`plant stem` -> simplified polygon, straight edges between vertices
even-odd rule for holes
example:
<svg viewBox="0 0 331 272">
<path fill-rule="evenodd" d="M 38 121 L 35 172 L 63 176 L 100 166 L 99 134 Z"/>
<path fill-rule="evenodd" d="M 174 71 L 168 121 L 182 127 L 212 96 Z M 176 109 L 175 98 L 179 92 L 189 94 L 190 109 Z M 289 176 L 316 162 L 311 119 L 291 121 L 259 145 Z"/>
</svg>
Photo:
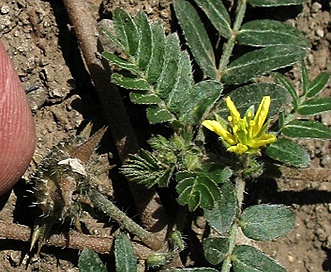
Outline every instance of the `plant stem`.
<svg viewBox="0 0 331 272">
<path fill-rule="evenodd" d="M 239 226 L 237 221 L 235 221 L 231 227 L 229 234 L 229 249 L 227 257 L 225 259 L 222 264 L 222 268 L 221 272 L 229 272 L 232 265 L 231 264 L 231 256 L 233 251 L 236 244 L 238 229 Z M 235 180 L 235 191 L 238 201 L 238 206 L 240 210 L 242 205 L 245 186 L 245 181 L 240 174 Z"/>
<path fill-rule="evenodd" d="M 223 71 L 224 71 L 229 62 L 236 40 L 236 36 L 241 26 L 246 10 L 246 0 L 239 0 L 238 3 L 237 13 L 233 27 L 232 32 L 232 34 L 228 41 L 225 45 L 224 50 L 222 56 L 220 60 L 218 71 L 221 77 Z"/>
<path fill-rule="evenodd" d="M 158 239 L 157 235 L 148 231 L 144 229 L 130 218 L 115 205 L 110 201 L 102 194 L 95 189 L 91 189 L 89 193 L 89 198 L 90 196 L 91 201 L 96 207 L 109 216 L 115 221 L 121 225 L 122 227 L 126 229 L 131 233 L 137 236 L 141 241 L 152 249 L 157 250 L 161 248 L 163 244 L 162 240 Z"/>
</svg>

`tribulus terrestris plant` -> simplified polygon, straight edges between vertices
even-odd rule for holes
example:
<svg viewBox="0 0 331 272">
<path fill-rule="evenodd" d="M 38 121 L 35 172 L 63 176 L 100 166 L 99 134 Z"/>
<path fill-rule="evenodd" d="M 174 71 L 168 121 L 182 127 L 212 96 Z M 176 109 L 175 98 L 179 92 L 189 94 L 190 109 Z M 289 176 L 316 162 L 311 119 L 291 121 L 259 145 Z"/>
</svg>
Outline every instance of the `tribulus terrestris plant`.
<svg viewBox="0 0 331 272">
<path fill-rule="evenodd" d="M 175 195 L 179 213 L 169 224 L 171 229 L 162 249 L 150 254 L 146 261 L 146 266 L 165 271 L 274 271 L 287 271 L 283 266 L 253 245 L 238 241 L 240 231 L 247 238 L 258 241 L 274 240 L 287 234 L 294 224 L 294 212 L 285 205 L 262 204 L 246 207 L 243 202 L 246 183 L 251 182 L 266 173 L 267 162 L 275 167 L 281 164 L 299 168 L 310 166 L 310 156 L 304 148 L 295 139 L 331 139 L 331 129 L 311 117 L 331 109 L 331 98 L 318 97 L 328 83 L 329 75 L 323 72 L 310 83 L 304 60 L 310 46 L 305 37 L 293 27 L 279 21 L 263 19 L 244 22 L 247 4 L 256 7 L 272 7 L 302 4 L 303 0 L 263 0 L 235 1 L 235 6 L 227 8 L 220 0 L 194 0 L 194 4 L 185 0 L 177 0 L 172 4 L 188 48 L 183 50 L 177 33 L 167 35 L 159 22 L 150 23 L 144 12 L 139 12 L 134 18 L 121 9 L 116 9 L 111 20 L 100 21 L 100 35 L 105 49 L 102 56 L 116 67 L 111 76 L 111 82 L 130 91 L 129 95 L 132 102 L 146 108 L 146 115 L 150 125 L 159 124 L 171 129 L 171 133 L 157 134 L 148 139 L 149 148 L 141 148 L 138 154 L 132 154 L 120 170 L 129 181 L 144 185 L 147 189 L 158 187 L 169 191 L 169 195 Z M 106 213 L 153 250 L 153 235 L 143 229 L 120 211 L 90 184 L 84 165 L 85 160 L 69 152 L 56 165 L 65 168 L 63 173 L 71 172 L 70 177 L 75 181 L 68 191 L 58 185 L 54 186 L 62 199 L 67 200 L 55 211 L 45 212 L 42 199 L 38 201 L 46 217 L 36 224 L 33 245 L 38 239 L 42 242 L 54 220 L 70 216 L 78 227 L 80 205 L 75 211 L 66 204 L 74 192 L 80 196 L 73 199 L 77 202 L 88 201 Z M 185 268 L 170 268 L 173 257 L 186 248 L 181 233 L 188 223 L 186 219 L 188 214 L 202 212 L 210 228 L 201 243 L 206 261 L 205 267 Z M 115 251 L 116 271 L 137 271 L 136 257 L 130 239 L 123 233 L 116 238 Z M 275 71 L 296 63 L 301 65 L 301 89 L 297 90 L 285 76 Z M 88 267 L 92 258 L 102 266 L 93 252 L 86 250 L 81 255 L 80 266 Z M 206 30 L 205 23 L 211 24 L 220 37 L 217 46 L 212 43 Z M 195 76 L 192 67 L 192 58 L 201 70 L 203 77 Z M 270 75 L 268 83 L 263 83 L 258 79 L 263 75 Z M 239 46 L 246 50 L 237 56 L 235 49 Z M 201 12 L 210 21 L 202 23 Z M 41 188 L 36 185 L 36 196 L 40 193 Z M 110 41 L 111 47 L 105 47 Z M 53 216 L 50 224 L 47 220 Z"/>
</svg>

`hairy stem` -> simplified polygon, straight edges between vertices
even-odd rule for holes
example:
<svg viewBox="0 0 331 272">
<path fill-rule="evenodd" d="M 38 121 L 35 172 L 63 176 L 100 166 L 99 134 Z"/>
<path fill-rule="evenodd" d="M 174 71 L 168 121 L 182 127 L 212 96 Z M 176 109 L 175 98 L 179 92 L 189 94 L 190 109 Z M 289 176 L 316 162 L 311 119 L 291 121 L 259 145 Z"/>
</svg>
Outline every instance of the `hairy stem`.
<svg viewBox="0 0 331 272">
<path fill-rule="evenodd" d="M 218 71 L 221 77 L 223 71 L 225 70 L 229 62 L 233 49 L 235 45 L 237 32 L 238 32 L 241 26 L 246 10 L 246 0 L 239 0 L 238 3 L 237 13 L 233 27 L 231 36 L 225 45 L 224 50 L 222 56 L 220 60 Z"/>
<path fill-rule="evenodd" d="M 229 234 L 229 249 L 227 257 L 225 259 L 222 264 L 222 268 L 221 272 L 229 272 L 231 268 L 231 256 L 237 241 L 238 228 L 239 226 L 237 221 L 235 221 L 231 227 Z M 235 191 L 238 201 L 238 206 L 240 210 L 242 205 L 245 187 L 245 181 L 240 174 L 235 180 Z"/>
<path fill-rule="evenodd" d="M 157 250 L 161 248 L 163 244 L 162 240 L 158 239 L 157 235 L 148 231 L 144 229 L 130 218 L 115 205 L 110 201 L 102 194 L 95 189 L 91 189 L 89 193 L 90 198 L 95 207 L 99 209 L 109 216 L 110 218 L 114 220 L 131 233 L 137 236 L 141 241 L 152 249 Z"/>
</svg>

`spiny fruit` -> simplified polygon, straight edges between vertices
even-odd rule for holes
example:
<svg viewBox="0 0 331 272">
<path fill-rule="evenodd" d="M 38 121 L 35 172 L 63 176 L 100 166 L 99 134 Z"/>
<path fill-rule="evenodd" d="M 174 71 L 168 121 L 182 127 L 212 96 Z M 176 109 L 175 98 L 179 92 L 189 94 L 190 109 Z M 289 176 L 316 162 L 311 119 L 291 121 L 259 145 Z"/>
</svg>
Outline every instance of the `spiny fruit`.
<svg viewBox="0 0 331 272">
<path fill-rule="evenodd" d="M 88 191 L 91 187 L 91 181 L 92 177 L 89 171 L 89 159 L 99 143 L 107 128 L 102 128 L 90 137 L 92 125 L 88 124 L 79 136 L 62 141 L 50 151 L 48 155 L 41 161 L 32 180 L 34 196 L 36 200 L 33 204 L 39 207 L 41 211 L 41 215 L 36 221 L 33 230 L 30 251 L 38 240 L 38 253 L 39 253 L 43 242 L 48 235 L 53 225 L 56 221 L 68 218 L 73 222 L 78 230 L 81 231 L 79 219 L 82 208 L 81 203 L 90 203 L 88 196 Z"/>
</svg>

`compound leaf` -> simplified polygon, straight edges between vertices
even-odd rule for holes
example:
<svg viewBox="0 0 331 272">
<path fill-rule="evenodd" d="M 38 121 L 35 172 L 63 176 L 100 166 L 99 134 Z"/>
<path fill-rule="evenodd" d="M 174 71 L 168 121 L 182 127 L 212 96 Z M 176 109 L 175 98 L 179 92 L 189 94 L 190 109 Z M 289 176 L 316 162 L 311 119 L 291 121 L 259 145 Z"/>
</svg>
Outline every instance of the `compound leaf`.
<svg viewBox="0 0 331 272">
<path fill-rule="evenodd" d="M 144 184 L 147 188 L 151 188 L 155 185 L 159 185 L 161 187 L 166 187 L 169 182 L 174 170 L 174 166 L 165 164 L 159 160 L 150 152 L 146 150 L 141 149 L 138 154 L 130 155 L 129 158 L 121 168 L 121 172 L 127 177 L 129 181 L 135 182 L 139 184 Z"/>
</svg>

